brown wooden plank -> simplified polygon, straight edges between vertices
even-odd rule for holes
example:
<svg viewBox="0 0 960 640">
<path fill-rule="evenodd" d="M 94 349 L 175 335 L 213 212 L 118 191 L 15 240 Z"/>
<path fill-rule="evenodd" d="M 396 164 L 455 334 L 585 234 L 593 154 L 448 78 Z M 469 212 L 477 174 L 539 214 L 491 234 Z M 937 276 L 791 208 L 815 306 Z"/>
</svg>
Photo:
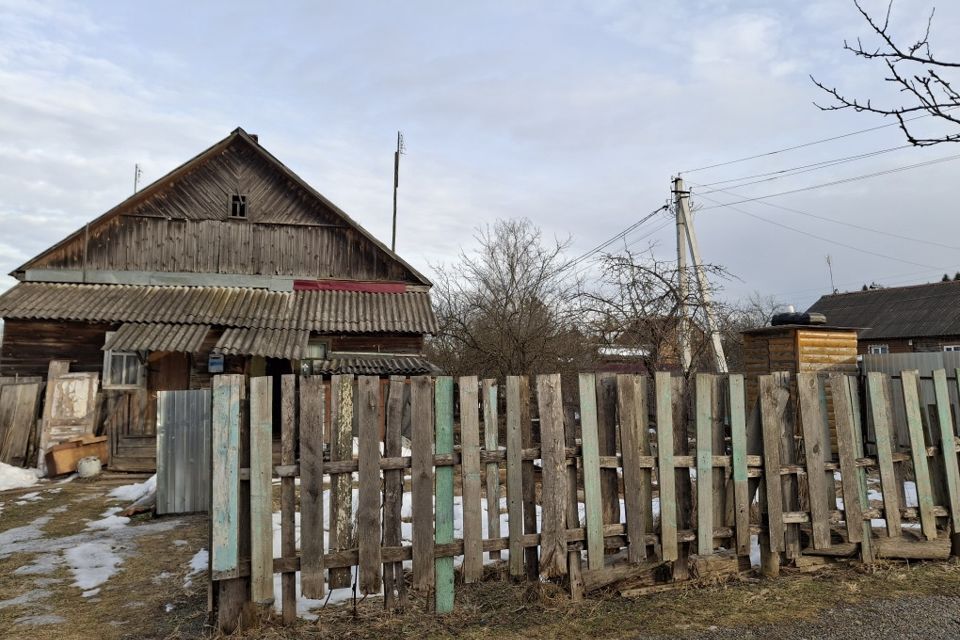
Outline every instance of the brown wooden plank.
<svg viewBox="0 0 960 640">
<path fill-rule="evenodd" d="M 802 431 L 804 440 L 804 448 L 810 509 L 813 546 L 817 550 L 829 548 L 831 532 L 829 523 L 827 497 L 836 494 L 832 481 L 828 487 L 825 480 L 823 442 L 824 428 L 826 417 L 822 410 L 820 399 L 820 378 L 816 373 L 797 373 Z"/>
<path fill-rule="evenodd" d="M 674 451 L 674 463 L 677 468 L 675 473 L 677 509 L 677 530 L 688 530 L 692 523 L 692 485 L 689 468 L 679 467 L 677 456 L 687 456 L 689 449 L 689 441 L 687 429 L 687 405 L 685 401 L 686 386 L 684 378 L 678 376 L 670 378 L 672 400 Z M 672 566 L 672 576 L 674 580 L 681 581 L 689 578 L 689 559 L 691 544 L 680 540 L 678 535 L 677 557 Z"/>
<path fill-rule="evenodd" d="M 295 454 L 297 436 L 296 413 L 297 376 L 289 374 L 281 377 L 281 465 L 292 465 L 296 463 Z M 283 556 L 296 555 L 296 498 L 295 477 L 283 477 L 281 481 L 281 552 Z M 283 625 L 292 625 L 296 620 L 296 606 L 297 600 L 295 572 L 284 572 L 281 576 L 281 608 Z"/>
<path fill-rule="evenodd" d="M 411 477 L 412 495 L 412 523 L 413 567 L 412 584 L 415 589 L 428 590 L 434 583 L 434 543 L 433 498 L 434 475 L 433 469 L 434 429 L 433 403 L 433 384 L 430 376 L 418 376 L 411 379 L 411 411 L 412 467 Z"/>
<path fill-rule="evenodd" d="M 728 378 L 729 413 L 730 421 L 732 462 L 732 470 L 734 486 L 736 549 L 738 555 L 750 555 L 750 496 L 747 471 L 747 438 L 744 387 L 744 379 L 742 374 L 730 374 Z"/>
<path fill-rule="evenodd" d="M 482 518 L 480 492 L 481 488 L 478 380 L 476 376 L 466 376 L 459 379 L 460 407 L 462 493 L 462 526 L 464 545 L 464 555 L 462 568 L 464 582 L 469 583 L 481 580 L 483 573 L 482 542 Z"/>
<path fill-rule="evenodd" d="M 323 559 L 324 551 L 324 498 L 323 485 L 324 403 L 325 399 L 323 380 L 321 376 L 307 376 L 300 379 L 299 425 L 300 447 L 301 539 L 301 590 L 304 598 L 319 599 L 325 595 L 325 583 Z"/>
<path fill-rule="evenodd" d="M 522 401 L 520 391 L 520 378 L 510 375 L 506 379 L 506 396 L 507 406 L 506 429 L 508 525 L 509 545 L 509 574 L 516 578 L 524 575 L 524 552 L 521 540 L 524 532 L 523 523 L 523 476 L 521 456 L 522 442 L 520 405 Z"/>
<path fill-rule="evenodd" d="M 796 408 L 795 395 L 792 391 L 793 387 L 793 375 L 788 372 L 778 372 L 773 374 L 778 390 L 779 405 L 778 410 L 781 422 L 780 435 L 780 455 L 781 463 L 787 465 L 795 465 L 797 461 L 796 447 L 797 443 Z M 800 504 L 799 478 L 796 474 L 781 475 L 781 480 L 784 508 L 789 511 L 798 511 Z M 787 524 L 785 528 L 785 554 L 788 559 L 795 559 L 801 555 L 800 528 L 799 524 Z"/>
<path fill-rule="evenodd" d="M 404 491 L 403 482 L 404 470 L 386 470 L 384 474 L 384 527 L 383 534 L 384 546 L 400 546 L 402 541 L 402 500 Z M 386 406 L 386 415 L 384 453 L 386 457 L 398 457 L 402 455 L 402 436 L 404 377 L 391 375 Z M 384 563 L 384 607 L 389 610 L 403 609 L 406 605 L 406 590 L 402 562 Z"/>
<path fill-rule="evenodd" d="M 713 446 L 714 382 L 713 374 L 697 373 L 696 378 L 696 412 L 697 508 L 697 553 L 701 556 L 712 554 L 715 544 L 711 534 L 713 530 L 714 514 L 713 500 L 715 492 L 712 461 Z"/>
<path fill-rule="evenodd" d="M 566 525 L 567 529 L 580 527 L 577 467 L 576 460 L 569 464 L 565 460 L 567 479 L 567 502 Z M 572 601 L 577 602 L 584 598 L 584 587 L 582 575 L 582 558 L 581 547 L 571 549 L 568 546 L 567 555 L 568 585 Z M 576 427 L 573 406 L 564 407 L 564 418 L 563 423 L 565 448 L 568 449 L 577 447 Z"/>
<path fill-rule="evenodd" d="M 780 455 L 780 433 L 782 429 L 782 400 L 779 396 L 779 389 L 772 375 L 761 375 L 759 379 L 759 387 L 764 453 L 764 469 L 779 469 L 781 464 Z M 769 533 L 770 552 L 775 553 L 784 551 L 783 496 L 780 478 L 777 474 L 765 473 L 767 508 L 767 529 Z"/>
<path fill-rule="evenodd" d="M 565 467 L 566 463 L 564 448 L 565 438 L 564 434 L 560 376 L 556 374 L 537 376 L 537 390 L 540 424 L 543 467 L 542 474 L 542 521 L 540 553 L 540 576 L 547 579 L 567 575 L 566 521 L 567 513 L 567 484 Z"/>
<path fill-rule="evenodd" d="M 645 515 L 646 510 L 642 501 L 643 494 L 641 469 L 639 459 L 641 452 L 641 439 L 647 437 L 646 433 L 641 432 L 637 413 L 640 407 L 636 396 L 637 390 L 633 376 L 622 374 L 617 376 L 619 417 L 620 421 L 620 436 L 623 460 L 624 505 L 626 513 L 626 529 L 629 540 L 628 559 L 633 563 L 639 562 L 646 558 L 646 546 L 643 541 L 646 531 Z"/>
<path fill-rule="evenodd" d="M 272 399 L 273 379 L 269 377 L 255 377 L 250 379 L 250 461 L 251 565 L 251 600 L 260 605 L 272 605 L 274 600 L 273 559 L 272 490 Z"/>
<path fill-rule="evenodd" d="M 536 507 L 536 492 L 534 466 L 533 460 L 524 460 L 521 466 L 522 474 L 523 534 L 538 534 L 538 529 Z M 531 448 L 535 445 L 534 440 L 531 416 L 531 408 L 529 380 L 526 376 L 521 376 L 518 380 L 520 428 L 523 448 Z M 537 547 L 527 547 L 524 552 L 526 570 L 528 580 L 538 580 L 540 574 L 538 551 Z"/>
<path fill-rule="evenodd" d="M 358 380 L 358 396 L 357 401 L 359 445 L 358 454 L 359 476 L 359 489 L 357 519 L 359 561 L 359 588 L 361 593 L 366 595 L 379 593 L 382 587 L 381 564 L 381 545 L 380 494 L 381 490 L 380 461 L 381 456 L 379 430 L 380 385 L 378 376 L 360 376 Z"/>
<path fill-rule="evenodd" d="M 615 374 L 601 373 L 597 375 L 596 387 L 597 391 L 597 415 L 599 456 L 616 456 L 618 435 L 617 418 L 617 382 Z M 601 486 L 602 514 L 604 524 L 620 524 L 621 518 L 619 480 L 616 468 L 600 468 Z"/>
<path fill-rule="evenodd" d="M 499 426 L 497 413 L 498 407 L 498 388 L 495 379 L 484 379 L 482 387 L 482 397 L 484 428 L 484 447 L 487 452 L 499 452 L 498 430 Z M 487 522 L 488 538 L 497 538 L 501 537 L 499 465 L 495 462 L 488 462 L 485 467 L 485 493 L 487 509 Z M 502 557 L 500 551 L 492 551 L 489 556 L 493 560 L 498 560 Z"/>
<path fill-rule="evenodd" d="M 353 396 L 353 375 L 336 375 L 331 377 L 331 417 L 330 462 L 353 460 L 353 443 L 352 428 L 354 411 Z M 355 534 L 352 515 L 353 473 L 341 473 L 335 474 L 330 471 L 330 489 L 329 550 L 333 552 L 354 547 Z M 331 589 L 350 587 L 352 578 L 350 569 L 330 568 L 328 574 L 328 582 Z"/>
</svg>

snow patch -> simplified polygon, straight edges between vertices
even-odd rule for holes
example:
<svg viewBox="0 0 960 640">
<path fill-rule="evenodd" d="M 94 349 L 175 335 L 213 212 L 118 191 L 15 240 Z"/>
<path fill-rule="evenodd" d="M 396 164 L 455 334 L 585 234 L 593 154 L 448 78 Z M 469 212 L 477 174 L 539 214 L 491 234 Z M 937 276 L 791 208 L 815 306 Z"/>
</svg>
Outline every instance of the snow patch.
<svg viewBox="0 0 960 640">
<path fill-rule="evenodd" d="M 74 585 L 85 590 L 90 590 L 104 583 L 119 570 L 122 560 L 113 550 L 109 543 L 101 541 L 82 543 L 74 547 L 64 550 L 64 555 L 72 573 L 75 579 Z"/>
<path fill-rule="evenodd" d="M 156 490 L 156 474 L 155 474 L 142 483 L 120 486 L 111 491 L 108 496 L 113 499 L 131 502 L 138 500 L 152 491 Z"/>
<path fill-rule="evenodd" d="M 53 614 L 42 614 L 40 615 L 30 615 L 17 618 L 13 623 L 22 625 L 35 626 L 57 624 L 67 621 L 61 616 Z"/>
<path fill-rule="evenodd" d="M 0 491 L 28 487 L 35 485 L 39 482 L 40 475 L 37 469 L 25 469 L 0 462 Z"/>
<path fill-rule="evenodd" d="M 184 580 L 183 587 L 185 589 L 189 589 L 192 584 L 192 576 L 193 576 L 207 569 L 209 565 L 209 555 L 207 549 L 202 548 L 192 557 L 189 563 L 190 570 Z"/>
<path fill-rule="evenodd" d="M 111 530 L 125 527 L 130 522 L 130 518 L 121 516 L 111 515 L 96 521 L 89 522 L 86 527 L 88 529 L 94 529 Z"/>
<path fill-rule="evenodd" d="M 97 587 L 97 588 L 82 592 L 82 597 L 87 598 L 89 598 L 95 596 L 100 593 L 101 588 Z"/>
</svg>

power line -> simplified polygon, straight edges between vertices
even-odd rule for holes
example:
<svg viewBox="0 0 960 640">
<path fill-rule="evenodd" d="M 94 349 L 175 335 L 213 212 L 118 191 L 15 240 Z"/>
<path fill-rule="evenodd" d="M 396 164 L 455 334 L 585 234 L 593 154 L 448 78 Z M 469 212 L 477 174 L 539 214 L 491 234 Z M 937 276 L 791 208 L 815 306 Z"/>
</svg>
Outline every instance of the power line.
<svg viewBox="0 0 960 640">
<path fill-rule="evenodd" d="M 706 196 L 700 196 L 710 201 L 718 203 L 718 206 L 723 206 L 755 219 L 816 239 L 862 253 L 895 261 L 932 270 L 937 268 L 930 265 L 915 262 L 894 257 L 887 254 L 872 251 L 865 249 L 829 238 L 821 236 L 757 215 L 740 208 L 727 204 L 722 203 Z"/>
<path fill-rule="evenodd" d="M 960 251 L 960 246 L 952 245 L 894 233 L 878 229 L 823 216 L 794 208 L 760 200 L 759 204 L 789 212 L 832 223 L 893 238 L 954 250 Z M 740 198 L 747 197 L 727 189 L 716 189 L 705 193 L 722 192 Z M 704 194 L 697 192 L 696 196 L 707 198 Z M 692 181 L 690 185 L 697 185 Z"/>
<path fill-rule="evenodd" d="M 566 269 L 579 263 L 597 253 L 618 240 L 624 237 L 648 221 L 661 212 L 667 209 L 667 205 L 662 205 L 646 215 L 639 220 L 592 249 L 571 260 L 564 265 L 561 269 Z"/>
<path fill-rule="evenodd" d="M 701 171 L 771 156 L 824 143 L 838 140 L 894 126 L 900 126 L 900 121 L 890 123 L 817 140 L 812 141 L 776 150 L 740 158 L 724 162 L 717 163 L 683 171 L 680 173 L 692 173 L 697 171 Z M 906 118 L 902 122 L 909 122 L 926 117 L 930 117 L 930 114 L 924 114 L 911 118 Z"/>
<path fill-rule="evenodd" d="M 960 158 L 960 154 L 956 154 L 918 163 L 871 173 L 808 186 L 790 190 L 757 196 L 730 203 L 721 203 L 717 205 L 702 208 L 701 210 L 711 209 L 720 206 L 727 206 L 751 202 L 818 189 L 880 176 L 955 160 Z"/>
<path fill-rule="evenodd" d="M 627 250 L 631 247 L 636 245 L 639 242 L 655 234 L 667 226 L 671 225 L 674 221 L 668 220 L 663 223 L 655 227 L 637 238 L 626 244 L 624 248 Z M 588 270 L 593 266 L 594 262 L 588 262 L 587 264 L 574 271 L 571 275 L 574 277 L 578 276 Z"/>
<path fill-rule="evenodd" d="M 840 158 L 774 171 L 766 172 L 703 184 L 700 186 L 707 187 L 760 178 L 754 181 L 733 185 L 733 189 L 771 181 L 785 177 L 790 177 L 859 160 L 871 158 L 887 153 L 912 147 L 912 145 L 907 144 Z M 717 188 L 706 192 L 721 191 L 722 189 Z"/>
</svg>

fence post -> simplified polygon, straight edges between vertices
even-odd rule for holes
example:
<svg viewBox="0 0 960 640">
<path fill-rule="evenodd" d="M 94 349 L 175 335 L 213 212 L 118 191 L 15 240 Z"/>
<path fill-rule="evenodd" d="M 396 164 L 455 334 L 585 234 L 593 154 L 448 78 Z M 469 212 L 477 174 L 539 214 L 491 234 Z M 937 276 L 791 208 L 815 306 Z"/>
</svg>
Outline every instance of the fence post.
<svg viewBox="0 0 960 640">
<path fill-rule="evenodd" d="M 437 545 L 446 544 L 453 542 L 453 465 L 438 466 L 435 472 L 436 485 L 435 496 L 435 541 Z M 435 407 L 436 451 L 437 455 L 448 455 L 453 453 L 453 381 L 451 377 L 442 376 L 435 380 Z M 454 583 L 453 556 L 444 555 L 435 559 L 435 605 L 436 613 L 443 614 L 452 612 L 454 603 Z"/>
</svg>

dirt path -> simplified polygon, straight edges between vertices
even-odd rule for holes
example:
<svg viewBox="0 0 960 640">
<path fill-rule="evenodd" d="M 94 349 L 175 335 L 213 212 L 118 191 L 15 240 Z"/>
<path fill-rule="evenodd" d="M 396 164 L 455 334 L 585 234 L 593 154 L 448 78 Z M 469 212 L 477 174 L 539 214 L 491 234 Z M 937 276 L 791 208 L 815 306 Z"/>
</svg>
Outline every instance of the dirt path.
<svg viewBox="0 0 960 640">
<path fill-rule="evenodd" d="M 106 640 L 126 638 L 162 638 L 197 637 L 202 635 L 206 597 L 205 573 L 191 570 L 190 561 L 206 544 L 206 524 L 203 516 L 149 518 L 143 515 L 126 521 L 112 513 L 127 503 L 107 495 L 119 486 L 142 481 L 142 477 L 114 475 L 91 482 L 45 483 L 28 489 L 0 492 L 0 638 L 68 638 Z"/>
</svg>

